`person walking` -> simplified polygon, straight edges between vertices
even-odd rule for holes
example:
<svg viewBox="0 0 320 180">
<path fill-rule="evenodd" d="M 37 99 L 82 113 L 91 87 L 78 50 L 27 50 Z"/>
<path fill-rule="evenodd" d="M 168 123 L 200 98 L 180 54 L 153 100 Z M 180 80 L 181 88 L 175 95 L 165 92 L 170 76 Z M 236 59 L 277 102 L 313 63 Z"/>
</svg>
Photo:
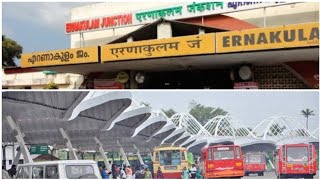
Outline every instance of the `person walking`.
<svg viewBox="0 0 320 180">
<path fill-rule="evenodd" d="M 124 169 L 126 168 L 124 167 L 120 169 L 120 178 L 122 179 L 126 179 L 127 178 L 126 173 Z"/>
<path fill-rule="evenodd" d="M 196 178 L 197 179 L 203 179 L 202 172 L 202 171 L 198 165 L 195 167 L 197 167 Z"/>
<path fill-rule="evenodd" d="M 184 167 L 182 173 L 181 174 L 181 178 L 184 179 L 189 179 L 189 172 L 186 167 Z"/>
<path fill-rule="evenodd" d="M 197 171 L 197 169 L 195 165 L 196 164 L 192 164 L 192 167 L 190 171 L 191 177 L 191 179 L 195 179 Z"/>
<path fill-rule="evenodd" d="M 5 166 L 2 166 L 2 179 L 11 179 L 11 178 L 8 172 L 6 171 Z"/>
<path fill-rule="evenodd" d="M 119 179 L 120 178 L 119 175 L 119 167 L 115 164 L 113 164 L 112 167 L 112 178 L 115 179 Z"/>
<path fill-rule="evenodd" d="M 130 165 L 125 168 L 126 178 L 129 179 L 133 179 L 133 175 L 132 170 L 130 166 Z"/>
<path fill-rule="evenodd" d="M 106 169 L 106 166 L 102 166 L 101 171 L 102 180 L 103 179 L 109 179 L 109 175 L 112 173 L 110 171 Z"/>
<path fill-rule="evenodd" d="M 135 173 L 135 179 L 144 179 L 145 175 L 145 173 L 143 165 L 142 165 L 138 167 Z"/>
<path fill-rule="evenodd" d="M 12 166 L 8 171 L 8 172 L 12 179 L 16 174 L 16 165 L 12 165 Z"/>
<path fill-rule="evenodd" d="M 156 179 L 164 179 L 164 176 L 161 170 L 161 167 L 158 167 L 157 174 L 156 175 Z"/>
<path fill-rule="evenodd" d="M 152 174 L 149 169 L 148 166 L 145 170 L 145 175 L 144 179 L 152 179 Z"/>
</svg>

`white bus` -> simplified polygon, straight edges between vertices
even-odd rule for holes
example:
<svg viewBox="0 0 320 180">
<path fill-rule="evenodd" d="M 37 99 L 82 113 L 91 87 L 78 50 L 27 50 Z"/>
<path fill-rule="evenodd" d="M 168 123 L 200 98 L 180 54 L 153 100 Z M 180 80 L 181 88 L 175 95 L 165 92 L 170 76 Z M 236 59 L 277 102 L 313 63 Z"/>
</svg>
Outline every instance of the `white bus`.
<svg viewBox="0 0 320 180">
<path fill-rule="evenodd" d="M 15 178 L 20 179 L 89 179 L 101 179 L 101 175 L 96 162 L 91 160 L 63 160 L 61 161 L 34 162 L 32 163 L 22 164 L 18 165 L 16 174 Z"/>
</svg>

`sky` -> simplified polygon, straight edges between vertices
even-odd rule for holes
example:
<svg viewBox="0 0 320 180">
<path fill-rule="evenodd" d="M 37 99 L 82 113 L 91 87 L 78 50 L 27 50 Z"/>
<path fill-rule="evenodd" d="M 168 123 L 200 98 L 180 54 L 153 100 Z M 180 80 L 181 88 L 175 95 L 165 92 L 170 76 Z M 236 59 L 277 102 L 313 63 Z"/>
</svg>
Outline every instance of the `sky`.
<svg viewBox="0 0 320 180">
<path fill-rule="evenodd" d="M 3 5 L 2 14 L 2 32 L 8 37 L 16 41 L 23 46 L 23 52 L 33 52 L 50 50 L 61 49 L 65 49 L 70 47 L 70 35 L 66 35 L 64 29 L 65 22 L 70 21 L 70 9 L 74 7 L 84 6 L 93 3 L 91 2 L 83 2 L 79 3 L 75 2 L 53 2 L 47 3 L 43 2 L 29 3 L 22 2 L 16 3 L 9 2 L 5 2 L 1 4 Z"/>
<path fill-rule="evenodd" d="M 305 117 L 301 115 L 301 111 L 308 108 L 314 111 L 315 116 L 309 117 L 309 129 L 312 131 L 319 127 L 319 94 L 315 91 L 206 91 L 203 90 L 199 91 L 134 91 L 132 92 L 134 99 L 140 102 L 146 102 L 150 103 L 151 107 L 155 109 L 167 109 L 172 108 L 178 112 L 189 112 L 189 103 L 193 100 L 206 106 L 219 107 L 228 112 L 232 117 L 242 122 L 249 127 L 253 127 L 262 121 L 273 116 L 287 116 L 300 119 L 305 125 Z"/>
</svg>

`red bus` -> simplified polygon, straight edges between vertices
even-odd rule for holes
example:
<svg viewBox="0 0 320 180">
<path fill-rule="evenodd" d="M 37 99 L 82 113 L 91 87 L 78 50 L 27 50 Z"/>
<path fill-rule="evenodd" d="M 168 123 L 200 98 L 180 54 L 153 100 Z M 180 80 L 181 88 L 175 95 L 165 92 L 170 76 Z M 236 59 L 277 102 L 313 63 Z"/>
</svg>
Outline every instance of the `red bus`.
<svg viewBox="0 0 320 180">
<path fill-rule="evenodd" d="M 239 177 L 239 178 L 244 176 L 244 165 L 242 156 L 242 152 L 240 146 L 234 145 L 219 145 L 217 146 L 212 146 L 206 147 L 201 150 L 201 162 L 202 174 L 205 179 L 211 178 L 234 177 Z"/>
<path fill-rule="evenodd" d="M 277 149 L 274 154 L 274 160 L 275 170 L 277 177 L 281 179 L 286 178 L 301 178 L 312 179 L 314 175 L 316 175 L 317 166 L 316 161 L 316 152 L 315 147 L 311 144 L 285 144 L 287 145 L 282 145 L 278 148 Z"/>
<path fill-rule="evenodd" d="M 244 155 L 245 171 L 245 176 L 249 176 L 251 174 L 258 174 L 258 176 L 264 176 L 264 173 L 266 169 L 266 157 L 264 153 L 257 152 L 253 152 L 251 153 L 247 153 Z"/>
</svg>

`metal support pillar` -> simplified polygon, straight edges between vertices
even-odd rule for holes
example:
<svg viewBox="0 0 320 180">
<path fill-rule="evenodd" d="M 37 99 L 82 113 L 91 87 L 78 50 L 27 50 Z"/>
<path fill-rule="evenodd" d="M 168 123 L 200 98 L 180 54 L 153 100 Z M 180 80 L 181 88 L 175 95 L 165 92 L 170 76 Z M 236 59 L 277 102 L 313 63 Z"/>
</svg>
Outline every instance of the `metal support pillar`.
<svg viewBox="0 0 320 180">
<path fill-rule="evenodd" d="M 69 156 L 71 156 L 71 159 L 78 160 L 78 158 L 74 150 L 71 142 L 69 137 L 66 132 L 65 132 L 63 128 L 59 128 L 60 131 L 64 139 L 67 141 L 66 144 L 69 150 Z"/>
<path fill-rule="evenodd" d="M 84 48 L 85 46 L 84 34 L 82 33 L 80 33 L 80 48 L 82 47 L 82 43 Z"/>
<path fill-rule="evenodd" d="M 103 158 L 105 165 L 108 170 L 111 170 L 111 168 L 108 160 L 106 154 L 105 156 L 105 152 L 103 148 L 102 144 L 98 138 L 96 137 L 94 137 L 95 141 L 97 144 L 99 148 L 99 151 L 101 155 Z"/>
<path fill-rule="evenodd" d="M 268 159 L 268 161 L 272 167 L 272 169 L 275 169 L 274 165 L 267 154 L 266 152 L 265 154 Z"/>
<path fill-rule="evenodd" d="M 137 152 L 137 154 L 139 161 L 141 165 L 144 165 L 144 163 L 138 148 L 137 148 L 135 144 L 133 144 L 134 148 Z"/>
<path fill-rule="evenodd" d="M 13 165 L 17 165 L 16 166 L 20 163 L 19 162 L 22 152 L 20 147 L 17 148 L 17 153 L 14 159 L 13 164 Z"/>
<path fill-rule="evenodd" d="M 149 151 L 148 156 L 150 156 L 151 160 L 152 161 L 153 161 L 153 157 L 151 152 L 149 148 L 147 148 L 148 153 Z"/>
<path fill-rule="evenodd" d="M 7 120 L 11 128 L 14 132 L 16 138 L 19 145 L 19 146 L 24 158 L 24 162 L 27 163 L 32 163 L 33 161 L 31 157 L 30 153 L 26 145 L 25 146 L 24 136 L 25 136 L 18 125 L 11 117 L 12 116 L 6 116 Z"/>
<path fill-rule="evenodd" d="M 123 158 L 124 158 L 124 162 L 126 166 L 129 166 L 130 165 L 126 155 L 123 148 L 122 147 L 119 141 L 117 139 L 117 143 L 120 148 L 120 152 Z"/>
</svg>

